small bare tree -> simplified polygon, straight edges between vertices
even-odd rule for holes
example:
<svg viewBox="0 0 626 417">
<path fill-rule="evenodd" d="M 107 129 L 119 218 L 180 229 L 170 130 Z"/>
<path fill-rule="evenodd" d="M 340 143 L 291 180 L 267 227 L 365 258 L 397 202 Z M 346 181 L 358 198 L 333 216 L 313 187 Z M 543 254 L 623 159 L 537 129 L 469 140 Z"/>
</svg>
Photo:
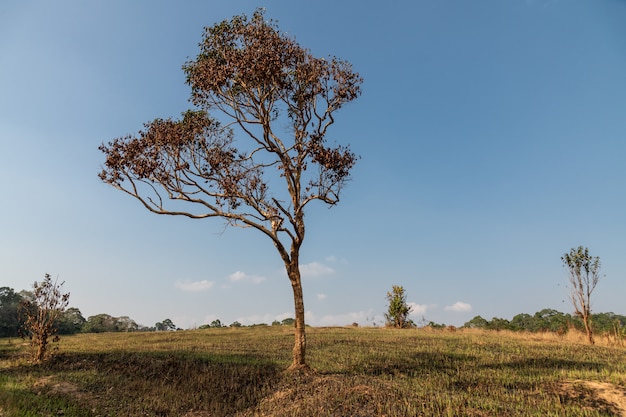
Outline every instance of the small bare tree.
<svg viewBox="0 0 626 417">
<path fill-rule="evenodd" d="M 571 299 L 576 315 L 582 319 L 588 340 L 590 344 L 594 344 L 591 317 L 591 295 L 595 288 L 600 278 L 599 271 L 601 266 L 599 257 L 591 257 L 587 248 L 580 246 L 576 249 L 572 248 L 569 253 L 565 253 L 561 258 L 565 267 L 568 269 L 569 281 L 571 286 L 570 293 Z"/>
<path fill-rule="evenodd" d="M 305 236 L 305 210 L 315 201 L 332 206 L 338 203 L 340 194 L 357 159 L 348 147 L 328 144 L 326 136 L 335 119 L 335 112 L 359 96 L 362 79 L 347 62 L 332 58 L 317 58 L 277 28 L 275 22 L 266 20 L 262 10 L 257 10 L 250 20 L 245 14 L 206 28 L 198 57 L 183 66 L 191 92 L 191 101 L 197 108 L 184 113 L 181 120 L 157 119 L 150 123 L 138 135 L 119 138 L 99 148 L 107 157 L 100 179 L 139 200 L 147 210 L 157 214 L 178 215 L 196 219 L 220 217 L 230 225 L 258 230 L 272 241 L 284 264 L 292 287 L 295 307 L 295 340 L 292 369 L 305 368 L 305 313 L 299 265 L 300 252 Z M 220 121 L 209 116 L 209 110 L 220 114 Z"/>
<path fill-rule="evenodd" d="M 45 274 L 43 281 L 33 283 L 33 300 L 23 300 L 20 306 L 20 313 L 23 323 L 21 332 L 23 337 L 29 336 L 33 352 L 33 358 L 35 362 L 40 362 L 44 361 L 48 353 L 48 346 L 51 336 L 53 342 L 59 341 L 56 335 L 58 322 L 69 302 L 70 293 L 62 294 L 62 287 L 64 282 L 58 283 L 57 280 L 52 281 L 50 274 Z"/>
</svg>

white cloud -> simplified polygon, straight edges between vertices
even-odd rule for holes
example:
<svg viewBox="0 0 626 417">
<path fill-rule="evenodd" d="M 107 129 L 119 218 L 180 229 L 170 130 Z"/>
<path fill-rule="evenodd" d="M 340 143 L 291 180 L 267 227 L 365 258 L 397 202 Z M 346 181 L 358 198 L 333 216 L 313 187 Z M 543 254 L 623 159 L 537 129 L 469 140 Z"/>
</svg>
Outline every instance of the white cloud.
<svg viewBox="0 0 626 417">
<path fill-rule="evenodd" d="M 230 275 L 229 278 L 231 281 L 236 282 L 245 281 L 249 281 L 255 284 L 258 284 L 265 281 L 267 279 L 266 278 L 262 276 L 252 275 L 247 274 L 241 271 L 236 271 L 236 272 Z"/>
<path fill-rule="evenodd" d="M 329 263 L 333 263 L 343 265 L 347 265 L 350 263 L 344 258 L 337 258 L 336 256 L 332 255 L 328 256 L 324 259 L 324 260 Z"/>
<path fill-rule="evenodd" d="M 324 315 L 319 317 L 312 311 L 307 311 L 305 314 L 305 319 L 306 323 L 315 326 L 343 326 L 350 325 L 353 323 L 357 323 L 361 326 L 384 325 L 384 317 L 381 315 L 377 315 L 373 313 L 373 309 L 368 311 L 348 312 L 348 313 Z"/>
<path fill-rule="evenodd" d="M 269 324 L 276 320 L 281 321 L 287 318 L 293 318 L 295 313 L 286 313 L 288 312 L 276 315 L 268 314 L 256 314 L 245 316 L 238 317 L 235 321 L 237 321 L 244 325 L 249 325 L 262 323 Z"/>
<path fill-rule="evenodd" d="M 200 292 L 209 290 L 216 283 L 213 281 L 204 280 L 198 281 L 191 281 L 185 280 L 187 281 L 179 281 L 175 282 L 175 286 L 179 289 L 183 291 L 192 292 Z"/>
<path fill-rule="evenodd" d="M 327 298 L 327 294 L 317 294 L 317 298 L 318 300 L 323 301 Z"/>
<path fill-rule="evenodd" d="M 311 262 L 311 263 L 300 265 L 300 270 L 302 277 L 307 278 L 316 277 L 333 274 L 335 272 L 334 269 L 326 265 L 322 264 L 318 262 Z"/>
<path fill-rule="evenodd" d="M 231 281 L 240 281 L 244 279 L 245 279 L 246 274 L 240 271 L 236 271 L 236 272 L 230 275 L 229 277 Z"/>
<path fill-rule="evenodd" d="M 413 302 L 409 302 L 407 303 L 411 308 L 411 310 L 410 315 L 415 316 L 420 316 L 425 314 L 428 309 L 436 307 L 436 305 L 418 304 Z"/>
<path fill-rule="evenodd" d="M 447 306 L 443 309 L 447 311 L 458 312 L 468 312 L 472 311 L 472 307 L 470 304 L 462 302 L 457 302 L 451 306 Z"/>
</svg>

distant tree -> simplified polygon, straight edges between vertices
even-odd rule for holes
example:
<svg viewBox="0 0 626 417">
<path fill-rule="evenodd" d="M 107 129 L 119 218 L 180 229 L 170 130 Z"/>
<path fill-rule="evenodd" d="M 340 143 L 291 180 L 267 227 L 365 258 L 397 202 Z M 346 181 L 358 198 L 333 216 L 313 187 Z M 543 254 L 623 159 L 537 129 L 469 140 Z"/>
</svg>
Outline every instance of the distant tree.
<svg viewBox="0 0 626 417">
<path fill-rule="evenodd" d="M 82 331 L 85 333 L 99 333 L 109 331 L 111 331 L 108 325 L 111 321 L 111 316 L 107 314 L 97 314 L 99 315 L 89 316 L 86 321 L 83 327 Z"/>
<path fill-rule="evenodd" d="M 480 316 L 476 316 L 462 326 L 463 328 L 484 329 L 488 328 L 489 324 L 489 321 Z"/>
<path fill-rule="evenodd" d="M 75 334 L 81 332 L 86 321 L 79 309 L 74 307 L 71 307 L 64 311 L 62 315 L 60 316 L 58 324 L 58 330 L 59 334 Z"/>
<path fill-rule="evenodd" d="M 571 320 L 571 316 L 562 314 L 563 313 L 553 309 L 547 309 L 547 308 L 538 312 L 537 311 L 533 317 L 534 321 L 533 331 L 567 332 Z"/>
<path fill-rule="evenodd" d="M 127 316 L 122 316 L 115 319 L 115 325 L 116 331 L 123 332 L 133 332 L 139 330 L 139 326 L 134 320 Z"/>
<path fill-rule="evenodd" d="M 18 332 L 20 327 L 20 323 L 18 315 L 18 311 L 19 305 L 23 298 L 11 288 L 7 287 L 0 287 L 0 337 L 14 337 L 18 336 Z"/>
<path fill-rule="evenodd" d="M 488 322 L 487 328 L 491 330 L 501 331 L 502 330 L 508 330 L 510 326 L 509 320 L 501 318 L 493 317 L 491 321 Z"/>
<path fill-rule="evenodd" d="M 592 257 L 589 253 L 588 248 L 581 246 L 577 248 L 572 248 L 569 253 L 565 253 L 561 258 L 564 265 L 567 268 L 569 281 L 571 286 L 570 291 L 570 296 L 574 309 L 575 313 L 583 322 L 589 343 L 594 345 L 593 333 L 591 319 L 591 295 L 600 279 L 600 268 L 601 266 L 599 257 Z"/>
<path fill-rule="evenodd" d="M 156 331 L 154 327 L 149 327 L 141 326 L 128 316 L 115 317 L 108 314 L 103 313 L 88 317 L 82 326 L 82 333 L 122 332 L 147 331 Z"/>
<path fill-rule="evenodd" d="M 282 325 L 287 326 L 294 326 L 295 322 L 295 319 L 291 318 L 286 318 L 281 321 L 281 323 Z"/>
<path fill-rule="evenodd" d="M 236 321 L 232 323 L 231 322 L 230 327 L 242 327 L 241 323 L 237 321 Z"/>
<path fill-rule="evenodd" d="M 88 333 L 114 332 L 118 331 L 117 325 L 117 319 L 109 314 L 103 313 L 88 317 L 86 322 L 83 328 L 83 332 Z"/>
<path fill-rule="evenodd" d="M 509 323 L 509 328 L 514 331 L 533 331 L 534 321 L 533 317 L 529 314 L 525 313 L 515 315 Z"/>
<path fill-rule="evenodd" d="M 169 318 L 155 324 L 155 327 L 157 331 L 175 331 L 177 328 L 175 324 Z"/>
<path fill-rule="evenodd" d="M 23 335 L 29 337 L 33 348 L 33 359 L 37 362 L 42 362 L 49 353 L 48 345 L 51 337 L 53 342 L 58 340 L 56 324 L 62 315 L 69 302 L 70 293 L 62 293 L 63 282 L 52 281 L 50 274 L 45 274 L 44 279 L 33 284 L 33 291 L 34 299 L 31 301 L 23 300 L 20 306 L 20 312 L 23 318 Z"/>
<path fill-rule="evenodd" d="M 157 214 L 178 215 L 196 219 L 220 216 L 228 225 L 256 229 L 270 239 L 281 257 L 292 287 L 296 322 L 292 369 L 306 368 L 305 314 L 299 259 L 305 236 L 305 211 L 312 202 L 319 201 L 331 206 L 335 205 L 357 159 L 348 147 L 329 145 L 326 137 L 339 109 L 360 95 L 361 77 L 353 71 L 349 63 L 333 58 L 316 58 L 287 34 L 280 32 L 274 21 L 266 19 L 262 10 L 257 10 L 249 20 L 245 14 L 206 28 L 198 56 L 183 66 L 191 91 L 191 101 L 198 109 L 185 112 L 181 120 L 157 119 L 147 124 L 137 137 L 125 136 L 99 148 L 107 156 L 100 179 L 139 200 L 147 210 Z M 209 110 L 219 112 L 224 125 L 209 115 Z M 247 143 L 235 143 L 235 136 L 247 139 Z"/>
<path fill-rule="evenodd" d="M 405 328 L 411 326 L 408 317 L 412 309 L 408 304 L 406 300 L 405 290 L 402 286 L 392 285 L 392 291 L 387 293 L 388 308 L 385 314 L 386 321 L 388 326 L 398 328 Z"/>
<path fill-rule="evenodd" d="M 211 328 L 219 328 L 223 327 L 223 326 L 220 320 L 218 319 L 214 320 L 213 320 L 210 325 Z"/>
</svg>

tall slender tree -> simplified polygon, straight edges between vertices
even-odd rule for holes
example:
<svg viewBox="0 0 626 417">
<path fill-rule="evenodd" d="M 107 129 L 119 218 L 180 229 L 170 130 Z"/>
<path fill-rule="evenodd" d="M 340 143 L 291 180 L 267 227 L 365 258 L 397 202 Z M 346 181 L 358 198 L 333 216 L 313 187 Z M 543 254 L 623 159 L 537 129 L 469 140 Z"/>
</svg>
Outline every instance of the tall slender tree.
<svg viewBox="0 0 626 417">
<path fill-rule="evenodd" d="M 295 309 L 295 341 L 291 369 L 306 368 L 305 355 L 306 344 L 303 294 L 299 265 L 300 252 L 305 236 L 305 209 L 316 200 L 332 206 L 339 202 L 340 193 L 349 178 L 351 170 L 358 158 L 348 147 L 329 143 L 326 133 L 335 120 L 335 112 L 360 95 L 361 78 L 348 63 L 333 57 L 327 59 L 315 57 L 292 38 L 281 32 L 274 21 L 265 19 L 263 10 L 258 9 L 251 18 L 241 15 L 206 28 L 197 57 L 183 66 L 195 108 L 184 113 L 181 119 L 154 120 L 135 136 L 122 137 L 99 147 L 107 158 L 100 179 L 134 197 L 153 213 L 184 216 L 196 219 L 220 217 L 229 225 L 256 229 L 269 238 L 276 248 L 284 264 L 292 287 Z M 209 112 L 217 112 L 219 120 L 211 116 Z"/>
<path fill-rule="evenodd" d="M 590 344 L 594 344 L 593 332 L 591 321 L 591 295 L 600 279 L 600 268 L 601 266 L 599 257 L 592 257 L 589 253 L 588 248 L 581 246 L 577 248 L 572 248 L 569 253 L 565 253 L 561 258 L 562 262 L 568 271 L 568 276 L 571 287 L 570 290 L 570 296 L 576 315 L 582 319 L 588 340 Z"/>
</svg>

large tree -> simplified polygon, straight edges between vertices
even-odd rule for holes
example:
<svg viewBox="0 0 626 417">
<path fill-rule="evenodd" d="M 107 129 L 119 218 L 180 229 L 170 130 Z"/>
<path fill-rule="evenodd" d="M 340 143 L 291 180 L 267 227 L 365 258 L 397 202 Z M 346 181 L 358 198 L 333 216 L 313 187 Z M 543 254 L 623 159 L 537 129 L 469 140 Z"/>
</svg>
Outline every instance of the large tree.
<svg viewBox="0 0 626 417">
<path fill-rule="evenodd" d="M 292 369 L 306 368 L 305 353 L 306 344 L 303 294 L 299 264 L 300 250 L 305 238 L 305 209 L 315 201 L 335 205 L 357 159 L 348 147 L 330 143 L 327 137 L 329 127 L 334 123 L 335 112 L 360 95 L 361 78 L 348 63 L 333 57 L 327 59 L 315 57 L 292 38 L 281 32 L 274 21 L 265 19 L 263 11 L 258 9 L 251 18 L 241 15 L 206 28 L 197 57 L 183 65 L 195 109 L 183 113 L 182 119 L 157 119 L 148 123 L 138 135 L 119 138 L 99 147 L 107 157 L 100 179 L 136 198 L 152 213 L 184 216 L 196 219 L 220 217 L 229 225 L 257 229 L 272 241 L 284 263 L 292 288 L 295 307 L 295 340 Z"/>
<path fill-rule="evenodd" d="M 572 248 L 569 253 L 565 253 L 561 258 L 562 262 L 568 271 L 568 276 L 570 284 L 570 296 L 576 315 L 582 319 L 589 343 L 594 344 L 593 333 L 591 323 L 591 295 L 600 279 L 600 268 L 601 266 L 599 257 L 594 257 L 589 254 L 589 249 L 582 246 L 576 248 Z"/>
</svg>

